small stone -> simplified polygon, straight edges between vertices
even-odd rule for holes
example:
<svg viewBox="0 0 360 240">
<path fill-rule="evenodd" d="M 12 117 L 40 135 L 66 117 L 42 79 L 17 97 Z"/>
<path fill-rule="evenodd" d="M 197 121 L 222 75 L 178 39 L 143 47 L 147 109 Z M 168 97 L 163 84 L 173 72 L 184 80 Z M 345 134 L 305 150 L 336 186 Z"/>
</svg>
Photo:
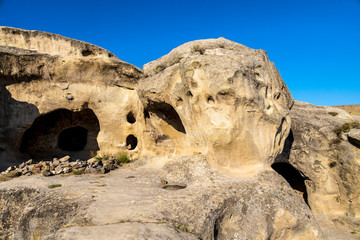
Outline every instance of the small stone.
<svg viewBox="0 0 360 240">
<path fill-rule="evenodd" d="M 71 170 L 71 168 L 70 167 L 67 167 L 63 168 L 63 171 L 65 174 L 70 172 Z"/>
<path fill-rule="evenodd" d="M 23 175 L 27 176 L 31 176 L 32 174 L 32 172 L 30 171 L 28 171 L 23 174 Z"/>
<path fill-rule="evenodd" d="M 96 168 L 88 167 L 85 169 L 85 173 L 88 174 L 104 174 L 105 172 L 106 171 L 102 168 Z"/>
<path fill-rule="evenodd" d="M 42 173 L 42 175 L 46 177 L 51 176 L 52 176 L 52 173 L 49 171 L 48 170 L 44 170 Z"/>
<path fill-rule="evenodd" d="M 21 173 L 15 170 L 10 171 L 7 175 L 7 176 L 11 178 L 17 177 L 21 175 Z"/>
<path fill-rule="evenodd" d="M 66 96 L 66 99 L 70 101 L 74 100 L 74 97 L 70 94 L 72 93 L 68 93 Z"/>
<path fill-rule="evenodd" d="M 24 163 L 26 164 L 24 165 L 30 165 L 34 162 L 32 161 L 34 160 L 30 159 Z"/>
<path fill-rule="evenodd" d="M 42 163 L 38 163 L 33 165 L 35 166 L 33 167 L 38 168 L 42 168 L 43 167 Z"/>
<path fill-rule="evenodd" d="M 19 168 L 24 168 L 25 167 L 25 163 L 23 163 L 19 165 Z"/>
<path fill-rule="evenodd" d="M 94 158 L 90 158 L 92 159 L 87 160 L 87 164 L 91 167 L 96 168 L 98 165 L 99 167 L 100 161 L 100 160 Z"/>
<path fill-rule="evenodd" d="M 63 172 L 63 168 L 61 166 L 57 166 L 54 171 L 55 171 L 56 176 L 57 174 L 61 174 Z"/>
<path fill-rule="evenodd" d="M 70 157 L 71 156 L 66 155 L 68 156 L 64 156 L 64 157 L 59 159 L 59 160 L 61 163 L 69 161 Z"/>
<path fill-rule="evenodd" d="M 104 163 L 103 161 L 103 167 L 106 173 L 107 172 L 108 172 L 115 169 L 114 163 L 112 161 L 108 161 Z"/>
<path fill-rule="evenodd" d="M 8 167 L 6 171 L 9 172 L 15 169 L 15 167 L 13 166 L 9 166 L 11 167 Z"/>
</svg>

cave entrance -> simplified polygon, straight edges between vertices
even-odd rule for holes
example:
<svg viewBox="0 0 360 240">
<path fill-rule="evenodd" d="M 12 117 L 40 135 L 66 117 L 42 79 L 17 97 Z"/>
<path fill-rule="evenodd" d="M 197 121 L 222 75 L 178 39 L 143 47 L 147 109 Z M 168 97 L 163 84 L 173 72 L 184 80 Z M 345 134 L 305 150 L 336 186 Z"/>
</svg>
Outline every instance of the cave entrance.
<svg viewBox="0 0 360 240">
<path fill-rule="evenodd" d="M 88 131 L 86 128 L 79 126 L 76 127 L 68 128 L 64 130 L 59 134 L 58 143 L 58 147 L 63 150 L 72 151 L 80 151 L 84 149 L 87 143 L 87 139 Z"/>
<path fill-rule="evenodd" d="M 178 114 L 174 108 L 169 104 L 164 102 L 155 102 L 150 100 L 146 109 L 146 111 L 152 112 L 154 113 L 160 118 L 166 122 L 171 126 L 178 131 L 182 133 L 186 133 L 184 126 Z M 145 116 L 146 118 L 146 113 Z"/>
<path fill-rule="evenodd" d="M 42 115 L 35 119 L 32 125 L 24 132 L 20 147 L 20 152 L 34 159 L 46 159 L 54 157 L 61 157 L 65 155 L 69 155 L 74 158 L 86 159 L 91 157 L 90 152 L 99 150 L 97 140 L 97 136 L 100 130 L 99 122 L 94 112 L 90 109 L 86 109 L 79 111 L 73 111 L 65 109 L 59 109 Z"/>
<path fill-rule="evenodd" d="M 309 178 L 303 176 L 300 171 L 299 171 L 290 164 L 286 162 L 276 162 L 271 165 L 271 166 L 275 171 L 283 177 L 284 177 L 287 182 L 289 183 L 292 188 L 301 194 L 304 200 L 309 207 L 310 207 L 308 203 L 308 196 L 306 188 L 305 181 L 305 180 Z"/>
</svg>

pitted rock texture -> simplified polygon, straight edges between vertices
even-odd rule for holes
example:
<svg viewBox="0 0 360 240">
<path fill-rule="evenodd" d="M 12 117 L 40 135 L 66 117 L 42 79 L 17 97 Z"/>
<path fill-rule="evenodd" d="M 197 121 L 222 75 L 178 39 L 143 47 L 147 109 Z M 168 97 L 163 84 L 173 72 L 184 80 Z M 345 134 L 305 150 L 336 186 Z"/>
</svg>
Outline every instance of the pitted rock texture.
<svg viewBox="0 0 360 240">
<path fill-rule="evenodd" d="M 159 59 L 144 65 L 144 73 L 146 77 L 139 82 L 138 92 L 142 102 L 147 110 L 154 116 L 157 126 L 152 122 L 153 117 L 149 119 L 149 128 L 154 127 L 155 136 L 166 136 L 173 146 L 173 152 L 178 155 L 194 151 L 204 153 L 215 167 L 234 172 L 251 171 L 269 167 L 275 158 L 282 149 L 284 141 L 289 132 L 291 122 L 288 116 L 293 100 L 289 91 L 274 64 L 269 61 L 264 50 L 255 50 L 228 40 L 221 38 L 220 39 L 200 40 L 187 43 L 173 50 L 167 55 Z"/>
<path fill-rule="evenodd" d="M 0 32 L 0 100 L 1 104 L 0 115 L 0 152 L 3 168 L 10 163 L 31 158 L 42 160 L 48 158 L 59 157 L 70 154 L 75 158 L 80 158 L 85 160 L 90 158 L 90 151 L 94 152 L 101 151 L 108 154 L 115 154 L 122 151 L 127 151 L 127 136 L 132 135 L 137 137 L 142 133 L 144 124 L 143 109 L 135 89 L 142 75 L 142 71 L 136 67 L 122 61 L 106 50 L 96 46 L 83 42 L 48 33 L 1 27 Z M 140 151 L 142 145 L 140 137 L 137 143 L 129 154 L 137 155 Z M 136 122 L 131 123 L 127 122 L 127 115 L 131 112 Z M 66 142 L 78 143 L 78 148 L 67 147 Z"/>
<path fill-rule="evenodd" d="M 326 107 L 313 105 L 297 101 L 291 111 L 292 122 L 290 135 L 286 141 L 283 153 L 277 158 L 276 162 L 285 162 L 289 163 L 302 173 L 305 180 L 309 206 L 314 214 L 327 226 L 325 219 L 336 225 L 330 227 L 334 229 L 347 227 L 346 232 L 352 232 L 356 234 L 360 231 L 360 192 L 358 187 L 360 183 L 360 150 L 352 136 L 356 139 L 355 135 L 360 133 L 360 118 L 356 116 L 352 116 L 340 109 L 332 107 Z"/>
<path fill-rule="evenodd" d="M 144 66 L 144 73 L 136 67 L 122 61 L 106 50 L 87 43 L 48 33 L 0 27 L 0 168 L 7 169 L 5 182 L 0 183 L 1 219 L 1 237 L 13 239 L 255 239 L 357 239 L 360 233 L 359 212 L 359 118 L 336 108 L 321 107 L 299 102 L 295 104 L 287 87 L 263 50 L 254 50 L 222 38 L 189 42 L 173 50 L 167 55 Z M 114 158 L 105 158 L 123 154 L 135 161 L 118 168 Z M 58 175 L 69 171 L 70 167 L 83 175 Z M 29 177 L 33 171 L 44 173 Z M 34 162 L 22 163 L 32 157 Z M 89 157 L 102 156 L 102 160 Z M 19 167 L 8 167 L 16 163 Z"/>
</svg>

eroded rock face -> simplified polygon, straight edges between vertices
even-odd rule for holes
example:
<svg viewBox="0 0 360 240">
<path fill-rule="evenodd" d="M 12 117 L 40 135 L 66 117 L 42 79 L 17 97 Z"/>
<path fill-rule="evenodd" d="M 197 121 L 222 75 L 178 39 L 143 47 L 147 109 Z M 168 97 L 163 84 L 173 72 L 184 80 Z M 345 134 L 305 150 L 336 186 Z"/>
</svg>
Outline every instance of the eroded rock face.
<svg viewBox="0 0 360 240">
<path fill-rule="evenodd" d="M 17 168 L 11 167 L 7 171 L 14 179 L 0 184 L 1 217 L 4 221 L 0 224 L 2 238 L 81 239 L 144 239 L 324 239 L 350 239 L 360 232 L 359 213 L 359 135 L 360 127 L 359 118 L 348 114 L 340 109 L 323 107 L 297 102 L 292 109 L 294 101 L 274 65 L 262 50 L 254 50 L 222 38 L 190 42 L 175 49 L 165 56 L 144 66 L 144 71 L 120 60 L 109 52 L 94 45 L 48 33 L 1 27 L 0 32 L 0 148 L 1 165 L 34 157 Z M 122 165 L 112 156 L 120 152 L 136 160 Z M 90 152 L 102 152 L 110 156 L 90 159 Z M 31 176 L 31 168 L 44 174 Z M 66 172 L 64 177 L 55 176 Z M 40 161 L 47 158 L 53 162 Z M 72 168 L 75 174 L 68 174 Z"/>
<path fill-rule="evenodd" d="M 291 128 L 291 132 L 285 144 L 284 152 L 277 158 L 276 162 L 288 162 L 301 172 L 305 181 L 309 205 L 312 211 L 319 220 L 325 221 L 323 216 L 336 225 L 331 228 L 344 228 L 344 226 L 351 226 L 346 230 L 356 233 L 360 230 L 358 220 L 360 212 L 360 194 L 359 189 L 360 179 L 359 175 L 360 167 L 360 149 L 355 140 L 360 132 L 360 118 L 356 116 L 352 116 L 338 108 L 318 106 L 300 102 L 296 102 L 291 112 L 292 123 Z M 287 180 L 291 181 L 294 176 L 289 176 Z"/>
<path fill-rule="evenodd" d="M 70 154 L 73 158 L 89 159 L 91 151 L 95 153 L 100 150 L 108 154 L 115 154 L 122 151 L 127 151 L 131 154 L 136 154 L 140 152 L 142 143 L 139 137 L 143 130 L 144 123 L 143 108 L 135 89 L 142 74 L 141 70 L 120 60 L 111 53 L 99 47 L 83 42 L 48 33 L 1 27 L 0 32 L 0 78 L 1 88 L 0 131 L 2 165 L 22 159 L 31 158 L 40 159 L 64 156 Z M 138 141 L 128 150 L 126 140 L 129 135 L 133 135 Z M 131 123 L 127 117 L 129 113 L 133 114 Z M 75 147 L 67 146 L 72 142 Z"/>
<path fill-rule="evenodd" d="M 263 50 L 254 50 L 233 42 L 222 38 L 214 40 L 201 40 L 187 43 L 173 50 L 167 55 L 144 66 L 145 78 L 140 81 L 138 91 L 145 108 L 155 117 L 158 124 L 153 130 L 155 137 L 162 136 L 171 142 L 174 154 L 181 154 L 195 152 L 200 152 L 206 155 L 213 166 L 232 172 L 251 171 L 269 166 L 277 155 L 282 149 L 284 141 L 289 132 L 290 122 L 288 114 L 293 102 L 290 92 L 282 80 L 280 75 Z M 149 129 L 156 124 L 150 119 Z"/>
</svg>

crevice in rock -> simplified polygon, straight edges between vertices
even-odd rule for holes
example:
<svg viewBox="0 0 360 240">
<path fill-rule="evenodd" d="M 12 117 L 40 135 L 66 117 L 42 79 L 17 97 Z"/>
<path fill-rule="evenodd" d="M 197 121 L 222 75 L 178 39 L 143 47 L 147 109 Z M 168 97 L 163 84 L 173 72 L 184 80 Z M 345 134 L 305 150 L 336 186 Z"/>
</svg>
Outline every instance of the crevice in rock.
<svg viewBox="0 0 360 240">
<path fill-rule="evenodd" d="M 164 102 L 156 102 L 149 100 L 146 110 L 154 113 L 160 118 L 176 129 L 178 131 L 184 133 L 186 133 L 185 129 L 179 116 L 175 109 L 169 104 Z"/>
<path fill-rule="evenodd" d="M 221 227 L 220 228 L 220 224 L 222 217 L 219 219 L 219 218 L 215 220 L 213 230 L 213 239 L 216 240 L 218 239 L 219 232 Z"/>
<path fill-rule="evenodd" d="M 290 130 L 289 134 L 285 141 L 282 153 L 277 156 L 275 160 L 275 162 L 288 162 L 291 150 L 294 140 L 293 132 L 294 131 Z"/>
<path fill-rule="evenodd" d="M 21 140 L 20 151 L 27 156 L 36 159 L 42 158 L 43 159 L 54 157 L 60 157 L 64 155 L 71 155 L 78 158 L 90 158 L 90 151 L 95 151 L 99 150 L 97 140 L 97 136 L 100 130 L 99 122 L 94 112 L 90 109 L 86 109 L 76 112 L 65 109 L 59 109 L 54 111 L 44 114 L 35 119 L 33 123 L 24 133 Z"/>
<path fill-rule="evenodd" d="M 360 150 L 360 140 L 359 140 L 355 138 L 353 138 L 349 136 L 347 136 L 348 138 L 349 143 L 356 147 L 357 148 L 359 148 Z"/>
<path fill-rule="evenodd" d="M 283 177 L 285 178 L 285 179 L 293 189 L 297 191 L 303 198 L 306 204 L 310 207 L 308 203 L 308 196 L 306 188 L 305 181 L 305 180 L 309 178 L 303 176 L 300 171 L 299 171 L 295 168 L 289 163 L 285 162 L 276 162 L 271 165 L 271 166 L 275 171 Z"/>
<path fill-rule="evenodd" d="M 144 113 L 144 118 L 147 119 L 151 118 L 150 117 L 150 116 L 149 112 L 145 109 L 144 108 L 143 115 Z"/>
</svg>

